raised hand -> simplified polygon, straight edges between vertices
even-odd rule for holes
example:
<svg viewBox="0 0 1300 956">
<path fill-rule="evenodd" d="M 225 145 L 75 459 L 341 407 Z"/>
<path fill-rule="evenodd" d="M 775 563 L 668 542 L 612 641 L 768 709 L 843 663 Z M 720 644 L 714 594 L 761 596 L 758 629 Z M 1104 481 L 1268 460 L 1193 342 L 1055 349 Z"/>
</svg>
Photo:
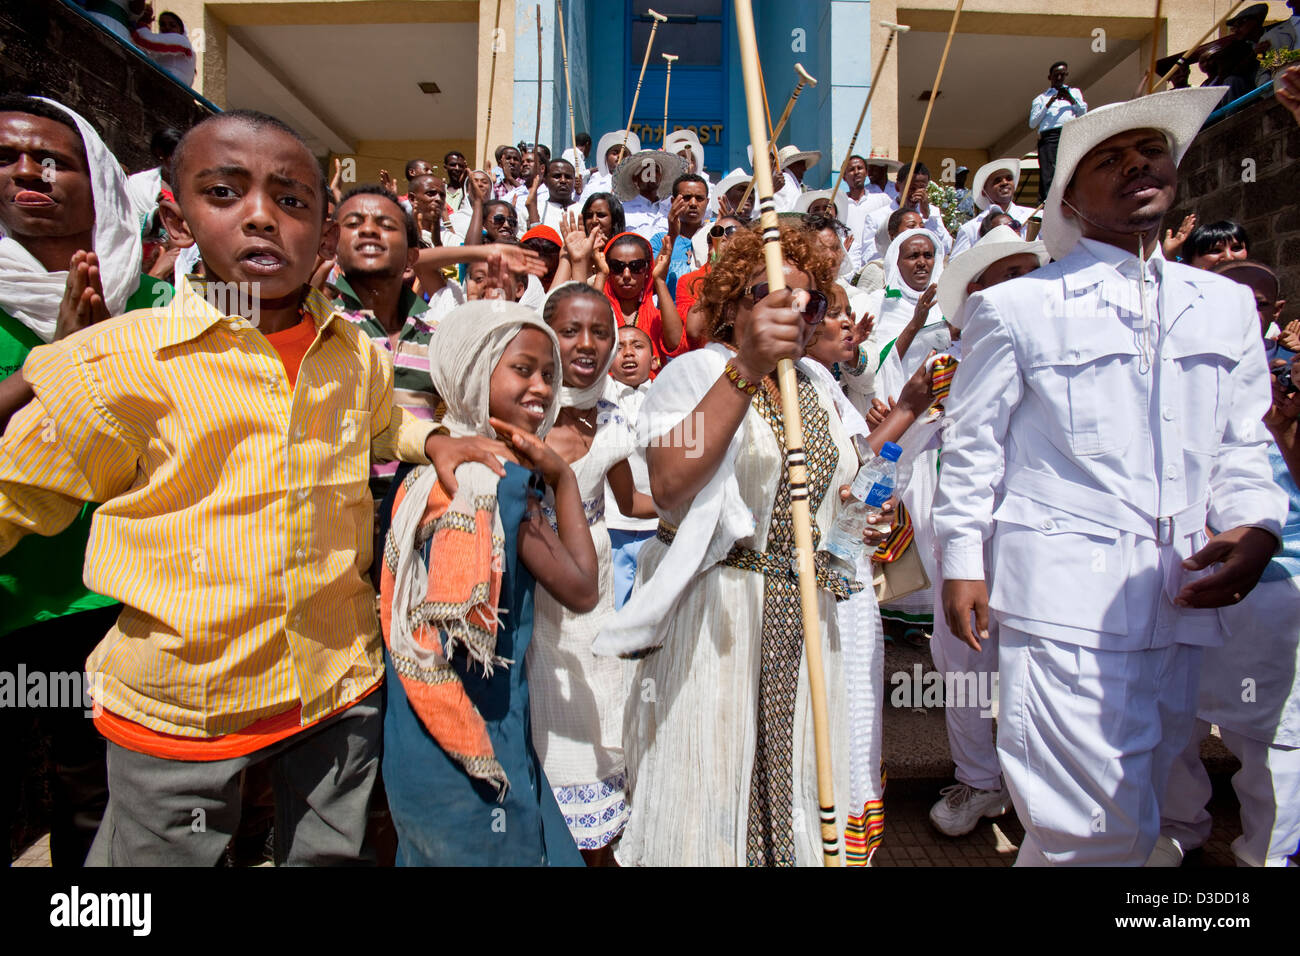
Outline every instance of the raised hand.
<svg viewBox="0 0 1300 956">
<path fill-rule="evenodd" d="M 323 291 L 336 261 L 333 257 L 328 259 L 317 256 L 316 263 L 309 281 L 309 285 L 318 291 Z"/>
<path fill-rule="evenodd" d="M 937 296 L 937 284 L 931 284 L 919 297 L 910 323 L 915 329 L 919 329 L 925 325 L 930 311 Z"/>
<path fill-rule="evenodd" d="M 379 180 L 382 187 L 400 196 L 400 193 L 397 188 L 395 181 L 386 168 L 379 171 Z"/>
<path fill-rule="evenodd" d="M 1289 322 L 1283 329 L 1278 339 L 1279 345 L 1289 351 L 1300 353 L 1300 319 L 1296 319 Z"/>
<path fill-rule="evenodd" d="M 98 257 L 94 252 L 79 250 L 71 257 L 64 295 L 59 308 L 53 340 L 57 341 L 99 322 L 109 318 L 100 276 Z"/>
<path fill-rule="evenodd" d="M 686 206 L 686 201 L 682 196 L 673 197 L 667 219 L 668 225 L 667 238 L 664 244 L 670 246 L 680 234 L 680 217 Z"/>
<path fill-rule="evenodd" d="M 656 280 L 665 281 L 670 269 L 673 249 L 670 232 L 669 236 L 664 239 L 655 260 L 651 276 Z"/>
<path fill-rule="evenodd" d="M 781 359 L 797 360 L 802 352 L 802 314 L 794 306 L 794 292 L 787 288 L 770 294 L 755 304 L 750 321 L 745 324 L 743 333 L 738 326 L 736 336 L 737 356 L 736 363 L 745 379 L 756 380 L 770 373 Z"/>
<path fill-rule="evenodd" d="M 1183 219 L 1176 233 L 1172 228 L 1166 231 L 1165 237 L 1162 243 L 1162 249 L 1164 256 L 1168 259 L 1173 259 L 1181 249 L 1196 223 L 1196 214 L 1189 214 Z"/>
<path fill-rule="evenodd" d="M 853 344 L 855 348 L 861 345 L 870 335 L 874 327 L 875 317 L 869 313 L 865 313 L 862 319 L 855 324 L 853 331 Z"/>
<path fill-rule="evenodd" d="M 487 261 L 494 270 L 516 274 L 523 273 L 539 276 L 546 275 L 546 263 L 539 254 L 528 248 L 497 243 L 488 246 Z"/>
</svg>

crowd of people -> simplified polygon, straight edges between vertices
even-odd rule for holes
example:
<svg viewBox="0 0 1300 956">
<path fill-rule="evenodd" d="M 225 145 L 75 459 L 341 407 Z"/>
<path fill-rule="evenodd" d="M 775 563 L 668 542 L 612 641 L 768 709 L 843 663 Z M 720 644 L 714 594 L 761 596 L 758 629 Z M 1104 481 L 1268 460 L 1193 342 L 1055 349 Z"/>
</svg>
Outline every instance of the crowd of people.
<svg viewBox="0 0 1300 956">
<path fill-rule="evenodd" d="M 1285 865 L 1300 840 L 1300 359 L 1300 321 L 1285 322 L 1283 289 L 1237 222 L 1166 224 L 1181 158 L 1223 91 L 1182 88 L 1090 110 L 1058 63 L 1033 109 L 1045 186 L 1039 208 L 1020 205 L 1022 162 L 997 157 L 974 173 L 968 220 L 941 210 L 924 164 L 911 168 L 877 148 L 846 160 L 843 191 L 808 191 L 802 179 L 822 153 L 789 145 L 773 153 L 785 289 L 770 286 L 749 170 L 710 175 L 689 129 L 649 151 L 627 130 L 580 137 L 561 159 L 540 144 L 499 145 L 485 170 L 455 151 L 362 186 L 329 179 L 296 131 L 269 115 L 236 109 L 154 137 L 156 168 L 128 177 L 94 127 L 67 105 L 33 95 L 0 98 L 0 590 L 6 671 L 87 673 L 95 714 L 40 709 L 52 742 L 55 865 L 211 865 L 234 858 L 259 807 L 276 864 L 788 865 L 821 863 L 816 756 L 804 640 L 821 643 L 837 818 L 844 861 L 865 866 L 885 836 L 883 641 L 927 646 L 947 685 L 1000 683 L 997 729 L 984 701 L 949 696 L 943 708 L 956 775 L 929 813 L 940 832 L 955 837 L 1014 807 L 1025 829 L 1020 864 L 1175 864 L 1209 837 L 1209 783 L 1198 750 L 1212 723 L 1238 758 L 1243 835 L 1232 846 L 1243 865 Z M 817 558 L 818 628 L 805 634 L 794 567 L 794 520 L 775 367 L 795 360 Z M 897 459 L 897 484 L 850 561 L 823 550 L 860 470 L 879 456 Z M 7 757 L 19 760 L 34 712 L 5 707 Z M 1278 98 L 1300 117 L 1300 76 L 1279 79 Z"/>
</svg>

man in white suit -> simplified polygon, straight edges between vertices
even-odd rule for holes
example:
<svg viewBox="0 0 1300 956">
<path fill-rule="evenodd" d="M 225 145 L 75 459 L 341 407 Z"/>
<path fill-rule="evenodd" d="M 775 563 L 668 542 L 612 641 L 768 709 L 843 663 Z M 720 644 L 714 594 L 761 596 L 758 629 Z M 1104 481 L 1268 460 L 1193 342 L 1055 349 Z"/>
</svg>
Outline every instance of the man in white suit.
<svg viewBox="0 0 1300 956">
<path fill-rule="evenodd" d="M 1272 480 L 1261 419 L 1269 406 L 1271 386 L 1250 291 L 1215 275 L 1163 260 L 1158 231 L 1176 193 L 1177 163 L 1223 91 L 1203 88 L 1170 91 L 1098 109 L 1063 127 L 1055 179 L 1046 204 L 1041 237 L 1057 262 L 971 297 L 963 336 L 964 358 L 955 377 L 933 520 L 942 551 L 944 617 L 955 635 L 978 650 L 992 609 L 999 627 L 1000 705 L 998 751 L 1003 773 L 1025 831 L 1019 864 L 1142 865 L 1156 845 L 1165 780 L 1194 720 L 1201 648 L 1222 641 L 1216 608 L 1241 601 L 1278 547 L 1287 501 Z M 985 584 L 984 541 L 991 537 L 991 595 Z M 1206 525 L 1220 532 L 1206 544 Z"/>
<path fill-rule="evenodd" d="M 951 255 L 956 256 L 975 245 L 980 237 L 980 229 L 987 217 L 994 211 L 1000 211 L 1009 215 L 1019 224 L 1021 238 L 1025 237 L 1029 217 L 1035 212 L 1032 208 L 1018 205 L 1013 201 L 1018 184 L 1020 172 L 1020 161 L 1014 158 L 1001 158 L 984 165 L 976 172 L 972 185 L 975 205 L 982 211 L 960 227 L 955 238 Z"/>
</svg>

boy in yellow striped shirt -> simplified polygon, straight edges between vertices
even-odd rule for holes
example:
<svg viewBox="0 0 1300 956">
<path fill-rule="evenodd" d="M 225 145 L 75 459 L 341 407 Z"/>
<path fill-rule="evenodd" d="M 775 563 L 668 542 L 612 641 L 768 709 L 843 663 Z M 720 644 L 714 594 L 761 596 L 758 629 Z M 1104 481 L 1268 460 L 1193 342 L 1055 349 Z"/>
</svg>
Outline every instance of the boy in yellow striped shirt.
<svg viewBox="0 0 1300 956">
<path fill-rule="evenodd" d="M 101 733 L 109 740 L 109 806 L 87 862 L 102 865 L 214 864 L 238 824 L 240 772 L 270 758 L 277 799 L 276 859 L 291 864 L 366 863 L 374 858 L 365 838 L 367 804 L 378 770 L 382 647 L 367 570 L 373 557 L 368 476 L 371 457 L 435 464 L 443 474 L 470 458 L 500 470 L 488 439 L 453 440 L 392 405 L 392 368 L 370 341 L 306 285 L 318 255 L 332 256 L 338 227 L 325 219 L 325 179 L 305 143 L 289 127 L 266 115 L 234 110 L 205 120 L 185 135 L 172 160 L 176 201 L 161 204 L 166 230 L 182 245 L 198 243 L 209 279 L 180 282 L 171 305 L 129 313 L 32 352 L 22 372 L 37 397 L 14 416 L 0 441 L 0 555 L 26 533 L 55 534 L 74 519 L 82 501 L 99 501 L 84 564 L 86 585 L 125 604 L 123 614 L 87 661 Z"/>
</svg>

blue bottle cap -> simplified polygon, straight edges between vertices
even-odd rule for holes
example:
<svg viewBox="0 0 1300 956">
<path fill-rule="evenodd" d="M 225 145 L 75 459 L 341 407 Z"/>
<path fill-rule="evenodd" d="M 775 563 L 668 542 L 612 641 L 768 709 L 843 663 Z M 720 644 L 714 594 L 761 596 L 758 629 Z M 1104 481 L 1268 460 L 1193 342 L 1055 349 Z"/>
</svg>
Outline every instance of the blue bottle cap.
<svg viewBox="0 0 1300 956">
<path fill-rule="evenodd" d="M 885 442 L 882 447 L 880 452 L 880 456 L 887 460 L 895 462 L 899 460 L 902 450 L 900 445 L 892 442 Z"/>
</svg>

